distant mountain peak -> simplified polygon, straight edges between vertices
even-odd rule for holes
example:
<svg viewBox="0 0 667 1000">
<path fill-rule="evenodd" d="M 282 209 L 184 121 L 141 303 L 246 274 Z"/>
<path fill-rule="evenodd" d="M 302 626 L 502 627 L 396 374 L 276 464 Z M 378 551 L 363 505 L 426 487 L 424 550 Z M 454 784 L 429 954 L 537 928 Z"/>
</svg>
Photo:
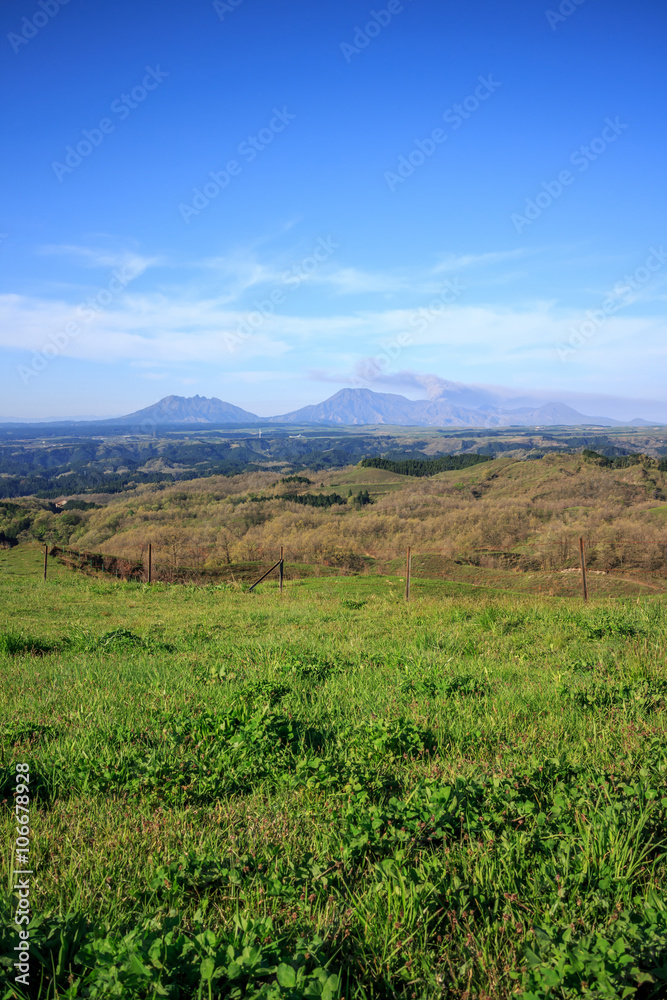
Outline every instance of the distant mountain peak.
<svg viewBox="0 0 667 1000">
<path fill-rule="evenodd" d="M 113 421 L 115 423 L 140 424 L 146 423 L 159 425 L 172 424 L 216 424 L 235 423 L 246 424 L 258 422 L 260 418 L 248 411 L 214 397 L 209 398 L 197 395 L 190 397 L 170 395 L 147 407 Z"/>
</svg>

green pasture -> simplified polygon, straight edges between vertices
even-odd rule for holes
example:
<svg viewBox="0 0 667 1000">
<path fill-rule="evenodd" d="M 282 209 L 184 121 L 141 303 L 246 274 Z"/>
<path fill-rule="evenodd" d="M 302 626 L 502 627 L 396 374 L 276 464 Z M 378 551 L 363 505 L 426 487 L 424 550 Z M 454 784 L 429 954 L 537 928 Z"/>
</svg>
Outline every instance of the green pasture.
<svg viewBox="0 0 667 1000">
<path fill-rule="evenodd" d="M 663 594 L 582 599 L 515 592 L 458 581 L 416 579 L 407 605 L 402 575 L 291 580 L 282 595 L 271 581 L 250 594 L 229 583 L 202 587 L 131 583 L 76 574 L 51 561 L 43 584 L 40 549 L 24 545 L 0 552 L 0 689 L 2 840 L 8 875 L 3 881 L 0 998 L 311 998 L 498 1000 L 566 1000 L 664 997 L 667 993 L 666 603 Z M 13 795 L 17 762 L 29 764 L 32 868 L 31 985 L 26 991 L 15 984 L 11 955 L 17 942 L 10 867 L 15 830 Z"/>
</svg>

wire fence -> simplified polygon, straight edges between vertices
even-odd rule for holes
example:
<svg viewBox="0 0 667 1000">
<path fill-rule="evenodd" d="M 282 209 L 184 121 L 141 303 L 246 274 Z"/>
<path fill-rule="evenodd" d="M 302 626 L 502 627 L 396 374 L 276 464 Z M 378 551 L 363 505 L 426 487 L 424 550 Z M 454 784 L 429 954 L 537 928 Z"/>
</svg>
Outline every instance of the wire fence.
<svg viewBox="0 0 667 1000">
<path fill-rule="evenodd" d="M 578 538 L 514 548 L 486 547 L 468 547 L 455 552 L 440 550 L 415 550 L 409 545 L 404 555 L 382 552 L 350 553 L 343 558 L 338 554 L 328 557 L 324 554 L 315 562 L 299 561 L 297 552 L 287 562 L 283 546 L 276 562 L 277 552 L 256 552 L 256 559 L 210 567 L 184 566 L 158 552 L 155 560 L 151 543 L 138 559 L 57 546 L 44 547 L 44 580 L 47 576 L 47 556 L 55 558 L 64 566 L 79 572 L 112 576 L 120 580 L 150 583 L 158 582 L 202 585 L 227 582 L 252 590 L 275 572 L 281 592 L 284 580 L 293 580 L 311 576 L 338 576 L 366 574 L 381 576 L 398 576 L 405 579 L 405 597 L 409 601 L 411 578 L 415 574 L 422 578 L 448 579 L 453 568 L 463 566 L 486 570 L 512 571 L 518 573 L 575 573 L 581 576 L 581 595 L 588 600 L 588 573 L 616 574 L 639 573 L 649 580 L 653 577 L 667 580 L 667 541 L 615 540 L 589 540 Z"/>
<path fill-rule="evenodd" d="M 53 557 L 68 568 L 84 572 L 99 572 L 108 574 L 124 580 L 148 580 L 148 575 L 143 560 L 130 560 L 116 556 L 77 550 L 53 545 L 45 548 L 45 555 Z"/>
</svg>

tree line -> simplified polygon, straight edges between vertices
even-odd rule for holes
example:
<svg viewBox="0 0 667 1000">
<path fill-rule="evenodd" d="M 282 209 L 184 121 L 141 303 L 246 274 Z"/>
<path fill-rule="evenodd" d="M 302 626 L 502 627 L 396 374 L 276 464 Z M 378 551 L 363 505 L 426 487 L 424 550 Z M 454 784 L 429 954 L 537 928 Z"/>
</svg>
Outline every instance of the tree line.
<svg viewBox="0 0 667 1000">
<path fill-rule="evenodd" d="M 461 455 L 447 455 L 434 459 L 418 459 L 392 460 L 378 457 L 363 459 L 361 463 L 362 467 L 368 467 L 377 468 L 398 474 L 419 477 L 430 476 L 443 471 L 459 470 L 492 460 L 494 456 L 475 454 L 465 454 Z"/>
<path fill-rule="evenodd" d="M 338 504 L 346 505 L 348 501 L 336 493 L 328 494 L 307 494 L 286 493 L 277 498 L 288 501 L 309 506 L 321 508 L 327 508 Z"/>
<path fill-rule="evenodd" d="M 661 471 L 667 471 L 667 458 L 655 459 L 645 454 L 637 453 L 611 458 L 590 449 L 584 449 L 582 455 L 585 461 L 592 463 L 604 468 L 622 469 L 637 465 L 641 465 Z"/>
</svg>

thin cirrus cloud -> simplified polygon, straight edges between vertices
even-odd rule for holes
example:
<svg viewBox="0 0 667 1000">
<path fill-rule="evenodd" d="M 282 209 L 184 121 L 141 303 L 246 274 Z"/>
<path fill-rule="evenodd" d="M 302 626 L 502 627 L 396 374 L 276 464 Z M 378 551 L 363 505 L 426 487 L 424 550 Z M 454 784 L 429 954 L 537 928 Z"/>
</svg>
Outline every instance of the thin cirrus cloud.
<svg viewBox="0 0 667 1000">
<path fill-rule="evenodd" d="M 261 261 L 255 254 L 240 252 L 228 256 L 212 258 L 193 263 L 190 267 L 208 270 L 228 281 L 232 292 L 240 297 L 244 292 L 257 287 L 269 285 L 281 286 L 285 284 L 286 277 L 298 278 L 298 285 L 304 284 L 328 286 L 334 294 L 390 293 L 414 287 L 414 277 L 406 274 L 392 274 L 374 273 L 351 267 L 345 267 L 325 262 L 312 271 L 305 271 L 301 265 L 311 255 L 307 253 L 301 254 L 284 255 L 271 262 Z"/>
<path fill-rule="evenodd" d="M 522 249 L 502 252 L 451 255 L 429 268 L 372 272 L 352 266 L 341 265 L 336 259 L 339 247 L 336 243 L 329 257 L 312 271 L 301 268 L 311 248 L 302 247 L 301 252 L 274 254 L 268 259 L 261 259 L 255 245 L 237 248 L 225 255 L 184 262 L 169 259 L 163 255 L 146 256 L 129 249 L 113 249 L 71 244 L 50 244 L 37 247 L 38 255 L 64 257 L 86 269 L 107 269 L 122 268 L 134 278 L 157 267 L 181 270 L 184 278 L 188 271 L 197 273 L 202 290 L 212 281 L 223 285 L 222 295 L 228 303 L 240 301 L 245 293 L 264 286 L 284 286 L 288 276 L 298 276 L 298 284 L 326 286 L 333 295 L 396 294 L 406 292 L 426 295 L 438 293 L 438 275 L 478 267 L 482 268 L 524 255 L 526 251 Z"/>
<path fill-rule="evenodd" d="M 452 304 L 420 327 L 414 320 L 419 314 L 409 309 L 368 310 L 327 315 L 272 314 L 262 317 L 259 326 L 230 351 L 226 336 L 242 329 L 249 313 L 242 309 L 230 309 L 225 297 L 176 296 L 164 293 L 136 294 L 129 290 L 96 316 L 72 342 L 66 354 L 93 361 L 150 360 L 177 363 L 187 360 L 229 364 L 250 358 L 273 358 L 292 351 L 311 351 L 316 355 L 334 354 L 339 360 L 343 352 L 358 358 L 382 350 L 392 338 L 408 333 L 408 342 L 401 349 L 402 357 L 420 349 L 444 351 L 449 361 L 456 358 L 460 363 L 511 366 L 521 358 L 554 362 L 559 344 L 567 343 L 573 325 L 582 319 L 579 312 L 559 310 L 550 302 L 533 303 L 521 308 Z M 634 345 L 635 365 L 665 350 L 665 321 L 660 317 L 614 316 L 588 341 L 578 347 L 572 360 L 580 363 L 594 362 L 602 372 L 618 362 L 618 356 Z M 55 332 L 76 316 L 76 309 L 66 302 L 14 295 L 0 296 L 0 343 L 4 348 L 41 351 L 49 333 Z M 301 369 L 318 367 L 303 361 Z"/>
<path fill-rule="evenodd" d="M 164 258 L 157 256 L 148 257 L 129 250 L 105 250 L 85 246 L 66 244 L 48 244 L 38 247 L 37 252 L 42 256 L 61 256 L 75 259 L 81 265 L 87 268 L 124 268 L 135 276 L 142 274 L 151 267 L 164 263 Z"/>
<path fill-rule="evenodd" d="M 467 381 L 503 381 L 517 385 L 534 383 L 602 385 L 627 379 L 629 391 L 641 392 L 650 381 L 655 360 L 665 356 L 665 321 L 661 315 L 633 315 L 631 297 L 619 303 L 619 310 L 563 359 L 557 353 L 585 319 L 585 311 L 560 307 L 555 298 L 526 300 L 517 295 L 512 306 L 480 300 L 481 288 L 475 274 L 497 274 L 509 260 L 527 255 L 525 250 L 453 255 L 426 267 L 373 272 L 343 265 L 334 253 L 302 281 L 312 291 L 285 285 L 285 278 L 310 251 L 302 242 L 297 251 L 260 255 L 254 246 L 184 264 L 128 249 L 63 244 L 40 247 L 40 254 L 65 257 L 88 273 L 94 268 L 107 272 L 94 277 L 100 289 L 116 268 L 123 267 L 132 278 L 143 275 L 141 285 L 127 284 L 94 318 L 81 324 L 80 334 L 60 353 L 59 364 L 71 358 L 93 362 L 140 363 L 160 369 L 146 378 L 163 379 L 162 367 L 203 364 L 227 373 L 246 372 L 251 362 L 260 382 L 279 357 L 289 357 L 293 377 L 358 385 L 361 361 L 377 355 L 402 338 L 387 378 L 402 368 L 433 370 Z M 15 351 L 41 351 L 54 333 L 76 317 L 87 296 L 73 288 L 60 296 L 7 294 L 0 296 L 0 346 Z M 464 272 L 468 290 L 452 304 L 428 311 L 441 282 Z M 273 286 L 285 290 L 284 302 L 261 315 L 256 308 Z M 362 296 L 363 308 L 341 307 L 341 296 Z M 178 280 L 166 283 L 161 267 L 169 267 Z M 246 322 L 254 311 L 254 324 Z"/>
<path fill-rule="evenodd" d="M 340 247 L 333 242 L 334 248 L 325 262 L 308 272 L 300 267 L 309 256 L 308 248 L 302 246 L 302 251 L 275 255 L 272 260 L 260 259 L 255 247 L 240 248 L 227 255 L 191 262 L 188 266 L 195 269 L 207 269 L 228 280 L 239 294 L 257 286 L 283 283 L 286 275 L 299 275 L 299 283 L 327 286 L 333 294 L 342 295 L 414 293 L 431 294 L 439 291 L 438 276 L 464 270 L 480 270 L 486 273 L 491 267 L 526 256 L 530 252 L 524 248 L 479 254 L 467 254 L 449 255 L 430 267 L 418 268 L 391 269 L 387 271 L 372 271 L 339 263 Z M 506 280 L 506 274 L 499 274 L 496 280 Z M 483 280 L 488 282 L 488 273 Z"/>
<path fill-rule="evenodd" d="M 125 294 L 88 322 L 80 322 L 80 334 L 71 339 L 62 356 L 93 361 L 97 363 L 145 360 L 162 363 L 181 363 L 185 361 L 215 363 L 232 357 L 226 346 L 225 335 L 237 329 L 244 317 L 243 313 L 230 311 L 215 300 L 175 300 L 163 295 L 145 295 Z M 80 316 L 77 308 L 62 300 L 49 302 L 24 296 L 0 295 L 0 346 L 12 350 L 41 351 L 51 340 L 48 334 L 55 334 Z M 244 346 L 246 356 L 275 357 L 291 349 L 289 345 L 263 331 L 257 331 Z"/>
<path fill-rule="evenodd" d="M 529 252 L 526 248 L 518 248 L 508 251 L 488 252 L 480 254 L 452 254 L 443 258 L 432 269 L 431 274 L 437 274 L 455 271 L 471 267 L 497 264 L 523 257 Z"/>
<path fill-rule="evenodd" d="M 408 275 L 373 273 L 350 267 L 334 267 L 314 273 L 312 280 L 316 283 L 329 286 L 337 293 L 343 295 L 374 293 L 396 293 L 410 288 L 414 289 L 414 283 Z"/>
</svg>

